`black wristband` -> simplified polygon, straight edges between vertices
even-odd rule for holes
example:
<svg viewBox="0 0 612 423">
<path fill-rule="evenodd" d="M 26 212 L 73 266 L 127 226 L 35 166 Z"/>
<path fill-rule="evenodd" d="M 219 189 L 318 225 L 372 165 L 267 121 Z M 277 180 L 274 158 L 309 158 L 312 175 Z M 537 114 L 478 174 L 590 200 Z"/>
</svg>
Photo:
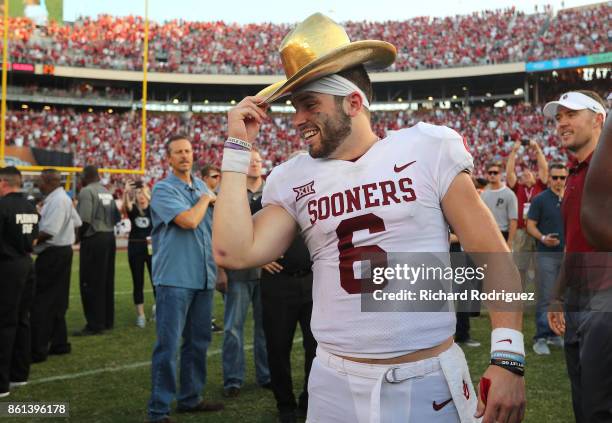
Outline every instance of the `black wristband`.
<svg viewBox="0 0 612 423">
<path fill-rule="evenodd" d="M 520 376 L 524 376 L 524 364 L 518 361 L 511 360 L 505 359 L 491 359 L 490 364 L 496 366 L 501 367 L 515 374 Z"/>
</svg>

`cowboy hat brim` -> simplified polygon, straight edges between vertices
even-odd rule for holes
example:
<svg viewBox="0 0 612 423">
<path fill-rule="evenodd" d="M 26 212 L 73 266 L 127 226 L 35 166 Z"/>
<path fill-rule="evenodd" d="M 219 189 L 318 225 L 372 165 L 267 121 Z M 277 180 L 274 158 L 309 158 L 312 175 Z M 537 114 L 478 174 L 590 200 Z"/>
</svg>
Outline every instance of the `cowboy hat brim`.
<svg viewBox="0 0 612 423">
<path fill-rule="evenodd" d="M 354 42 L 339 48 L 317 59 L 305 66 L 288 79 L 279 81 L 261 90 L 256 96 L 262 98 L 261 103 L 270 103 L 282 96 L 290 93 L 296 88 L 309 82 L 341 71 L 363 63 L 368 68 L 386 68 L 394 62 L 396 55 L 396 48 L 391 44 L 383 41 L 373 40 L 363 40 Z"/>
</svg>

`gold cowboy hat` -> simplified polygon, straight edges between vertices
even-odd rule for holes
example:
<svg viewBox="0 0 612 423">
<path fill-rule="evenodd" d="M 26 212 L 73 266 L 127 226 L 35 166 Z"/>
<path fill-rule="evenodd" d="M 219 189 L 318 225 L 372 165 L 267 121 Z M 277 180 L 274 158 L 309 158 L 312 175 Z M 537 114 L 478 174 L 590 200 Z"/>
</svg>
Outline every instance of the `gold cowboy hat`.
<svg viewBox="0 0 612 423">
<path fill-rule="evenodd" d="M 367 40 L 351 42 L 344 28 L 326 16 L 320 13 L 315 13 L 299 24 L 283 39 L 279 50 L 286 78 L 263 89 L 256 96 L 264 98 L 263 102 L 270 103 L 281 96 L 289 93 L 294 89 L 306 83 L 363 63 L 367 68 L 385 68 L 394 62 L 396 55 L 396 49 L 391 43 L 375 40 Z"/>
</svg>

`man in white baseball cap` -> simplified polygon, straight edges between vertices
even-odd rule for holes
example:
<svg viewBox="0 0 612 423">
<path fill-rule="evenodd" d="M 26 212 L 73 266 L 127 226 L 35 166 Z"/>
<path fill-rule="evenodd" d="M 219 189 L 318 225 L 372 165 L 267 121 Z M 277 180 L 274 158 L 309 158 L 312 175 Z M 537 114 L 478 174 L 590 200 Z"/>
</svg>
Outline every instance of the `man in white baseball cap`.
<svg viewBox="0 0 612 423">
<path fill-rule="evenodd" d="M 554 118 L 557 113 L 559 106 L 562 106 L 568 109 L 575 110 L 590 110 L 597 114 L 602 113 L 605 121 L 606 113 L 602 98 L 596 99 L 590 95 L 586 94 L 587 90 L 582 90 L 580 91 L 572 91 L 563 94 L 558 101 L 551 101 L 544 106 L 543 113 L 548 117 Z M 598 98 L 600 96 L 596 94 Z"/>
<path fill-rule="evenodd" d="M 555 119 L 557 131 L 563 144 L 574 156 L 567 181 L 561 208 L 563 217 L 564 233 L 566 243 L 564 261 L 556 294 L 556 301 L 552 302 L 548 318 L 551 329 L 559 335 L 564 335 L 565 357 L 571 384 L 573 406 L 576 422 L 612 422 L 612 346 L 603 340 L 612 339 L 612 321 L 604 311 L 612 310 L 612 265 L 605 254 L 596 254 L 597 249 L 585 237 L 580 219 L 586 175 L 595 149 L 601 134 L 606 115 L 604 101 L 596 92 L 582 90 L 564 93 L 560 99 L 544 105 L 544 114 Z"/>
<path fill-rule="evenodd" d="M 592 155 L 596 145 L 606 117 L 606 112 L 603 99 L 595 91 L 580 90 L 562 94 L 559 100 L 547 103 L 543 109 L 544 115 L 556 120 L 556 127 L 563 146 L 567 148 L 578 162 L 583 162 Z"/>
</svg>

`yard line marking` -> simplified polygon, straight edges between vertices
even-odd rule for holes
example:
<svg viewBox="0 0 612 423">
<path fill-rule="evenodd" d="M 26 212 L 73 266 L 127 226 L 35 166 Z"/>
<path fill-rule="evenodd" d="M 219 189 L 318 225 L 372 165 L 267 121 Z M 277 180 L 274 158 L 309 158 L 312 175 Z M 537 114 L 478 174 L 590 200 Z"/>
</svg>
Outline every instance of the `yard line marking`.
<svg viewBox="0 0 612 423">
<path fill-rule="evenodd" d="M 151 361 L 143 361 L 119 366 L 102 368 L 76 373 L 55 376 L 32 380 L 28 382 L 28 385 L 34 385 L 52 382 L 68 380 L 110 372 L 114 372 L 139 368 L 149 366 L 151 365 Z M 218 355 L 223 351 L 220 348 L 207 352 L 207 357 Z M 248 344 L 243 348 L 248 351 L 253 349 L 253 344 Z M 302 341 L 302 337 L 296 337 L 293 342 L 294 344 Z"/>
<path fill-rule="evenodd" d="M 132 291 L 117 291 L 113 294 L 116 296 L 121 295 L 126 295 L 131 294 L 134 292 Z M 74 294 L 69 297 L 70 298 L 80 298 L 80 294 Z M 151 289 L 147 290 L 143 290 L 144 293 L 151 293 L 154 291 Z"/>
</svg>

